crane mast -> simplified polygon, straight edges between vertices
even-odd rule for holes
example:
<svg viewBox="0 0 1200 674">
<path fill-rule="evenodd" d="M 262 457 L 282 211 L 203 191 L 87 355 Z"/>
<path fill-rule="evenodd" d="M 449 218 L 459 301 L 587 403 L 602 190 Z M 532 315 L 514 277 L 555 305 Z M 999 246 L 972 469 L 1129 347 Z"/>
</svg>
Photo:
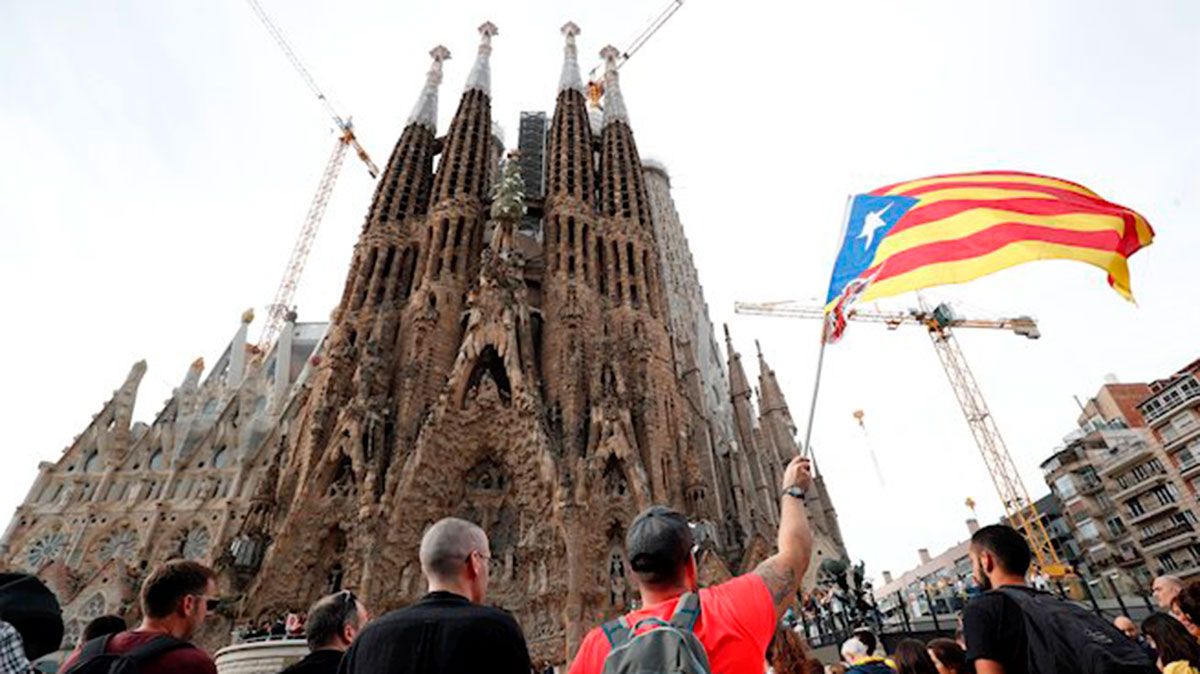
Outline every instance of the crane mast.
<svg viewBox="0 0 1200 674">
<path fill-rule="evenodd" d="M 274 343 L 282 329 L 291 306 L 298 284 L 334 187 L 340 173 L 349 146 L 344 134 L 336 145 L 328 160 L 302 226 L 292 249 L 283 278 L 270 305 L 258 346 L 264 353 Z"/>
<path fill-rule="evenodd" d="M 905 324 L 925 326 L 967 422 L 1010 522 L 1024 533 L 1039 568 L 1050 577 L 1062 577 L 1071 572 L 1055 551 L 1035 504 L 1031 499 L 952 329 L 956 327 L 1006 330 L 1031 339 L 1040 337 L 1036 322 L 1028 316 L 999 319 L 970 319 L 957 316 L 946 303 L 930 309 L 922 304 L 921 308 L 902 312 L 862 311 L 852 308 L 847 314 L 847 320 L 881 323 L 893 330 Z M 802 305 L 792 302 L 757 303 L 737 302 L 734 309 L 737 314 L 826 320 L 824 307 Z"/>
<path fill-rule="evenodd" d="M 249 5 L 306 85 L 321 103 L 339 131 L 335 147 L 326 165 L 303 224 L 294 245 L 283 277 L 277 289 L 273 302 L 269 306 L 266 320 L 257 346 L 262 352 L 268 350 L 279 335 L 292 304 L 297 287 L 334 187 L 339 176 L 348 149 L 353 148 L 373 179 L 378 177 L 379 170 L 355 135 L 352 120 L 339 114 L 280 30 L 257 0 L 246 0 Z"/>
</svg>

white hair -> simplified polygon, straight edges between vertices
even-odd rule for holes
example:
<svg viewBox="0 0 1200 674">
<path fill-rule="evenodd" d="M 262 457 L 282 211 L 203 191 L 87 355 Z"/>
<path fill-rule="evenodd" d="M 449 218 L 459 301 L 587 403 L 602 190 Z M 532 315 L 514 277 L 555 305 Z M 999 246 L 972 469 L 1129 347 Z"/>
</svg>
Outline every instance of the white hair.
<svg viewBox="0 0 1200 674">
<path fill-rule="evenodd" d="M 868 656 L 869 654 L 866 645 L 856 637 L 852 637 L 843 643 L 840 650 L 843 660 L 848 663 L 852 663 L 857 660 Z"/>
<path fill-rule="evenodd" d="M 419 551 L 419 558 L 423 572 L 427 577 L 442 580 L 451 580 L 460 573 L 472 552 L 486 550 L 488 543 L 486 535 L 480 527 L 463 519 L 449 517 L 438 521 L 429 527 L 423 535 Z"/>
</svg>

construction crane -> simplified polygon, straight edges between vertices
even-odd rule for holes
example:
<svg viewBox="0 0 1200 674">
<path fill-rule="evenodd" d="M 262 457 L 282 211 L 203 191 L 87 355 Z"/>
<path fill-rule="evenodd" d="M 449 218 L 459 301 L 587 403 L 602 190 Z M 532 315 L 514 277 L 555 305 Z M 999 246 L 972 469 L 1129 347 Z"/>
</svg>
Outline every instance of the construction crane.
<svg viewBox="0 0 1200 674">
<path fill-rule="evenodd" d="M 630 57 L 642 48 L 645 44 L 683 5 L 683 0 L 670 0 L 664 8 L 620 54 L 616 62 L 616 68 L 620 68 Z M 598 108 L 604 95 L 603 64 L 598 64 L 589 72 L 587 89 L 589 101 L 592 107 Z"/>
<path fill-rule="evenodd" d="M 949 305 L 942 303 L 931 309 L 922 301 L 919 308 L 903 312 L 869 311 L 850 309 L 846 319 L 864 322 L 881 323 L 893 330 L 903 325 L 918 325 L 926 328 L 979 449 L 1010 522 L 1023 531 L 1041 571 L 1051 578 L 1060 578 L 1070 574 L 1070 567 L 1062 562 L 1054 548 L 1035 504 L 1031 499 L 972 372 L 954 335 L 953 328 L 973 328 L 1006 330 L 1032 340 L 1041 337 L 1036 321 L 1028 316 L 999 319 L 972 319 L 958 316 Z M 793 302 L 755 303 L 735 302 L 735 310 L 737 314 L 826 320 L 824 307 L 803 305 Z"/>
<path fill-rule="evenodd" d="M 372 178 L 378 178 L 379 170 L 355 135 L 351 118 L 339 114 L 284 36 L 257 0 L 246 0 L 306 85 L 321 103 L 339 131 L 335 147 L 326 164 L 316 191 L 290 256 L 282 279 L 271 304 L 258 343 L 258 348 L 264 353 L 278 337 L 292 304 L 294 295 L 333 190 L 343 165 L 347 149 L 352 147 Z"/>
</svg>

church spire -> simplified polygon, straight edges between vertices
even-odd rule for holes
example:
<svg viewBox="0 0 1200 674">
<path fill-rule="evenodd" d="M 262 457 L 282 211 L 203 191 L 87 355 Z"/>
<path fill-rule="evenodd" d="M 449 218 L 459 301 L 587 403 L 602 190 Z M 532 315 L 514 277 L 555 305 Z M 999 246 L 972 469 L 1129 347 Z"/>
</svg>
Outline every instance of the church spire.
<svg viewBox="0 0 1200 674">
<path fill-rule="evenodd" d="M 478 28 L 481 38 L 475 62 L 469 75 L 464 89 L 465 91 L 478 90 L 490 97 L 490 70 L 491 38 L 498 34 L 498 28 L 488 20 Z"/>
<path fill-rule="evenodd" d="M 558 90 L 560 92 L 570 89 L 578 91 L 582 94 L 584 90 L 578 62 L 575 38 L 581 31 L 578 25 L 569 21 L 560 30 L 565 37 L 564 57 Z"/>
<path fill-rule="evenodd" d="M 406 126 L 415 124 L 423 126 L 436 134 L 438 106 L 438 90 L 443 78 L 443 62 L 451 57 L 450 51 L 444 46 L 438 45 L 432 49 L 429 53 L 433 61 L 426 76 L 426 82 L 408 119 Z"/>
<path fill-rule="evenodd" d="M 603 125 L 607 126 L 615 122 L 620 121 L 629 124 L 628 116 L 623 97 L 620 90 L 618 68 L 616 61 L 620 55 L 620 51 L 612 45 L 608 45 L 600 52 L 600 56 L 605 60 L 605 88 Z"/>
<path fill-rule="evenodd" d="M 600 179 L 601 212 L 605 215 L 633 224 L 647 232 L 652 231 L 652 221 L 640 158 L 629 122 L 628 116 L 619 84 L 617 69 L 618 50 L 610 45 L 600 52 L 606 63 L 603 126 L 601 142 Z"/>
<path fill-rule="evenodd" d="M 403 221 L 414 216 L 422 215 L 428 211 L 433 183 L 433 158 L 436 151 L 436 133 L 438 110 L 438 89 L 442 79 L 442 63 L 450 57 L 450 51 L 439 44 L 429 52 L 433 60 L 424 85 L 391 156 L 382 178 L 378 183 L 368 218 L 367 229 L 386 221 Z"/>
</svg>

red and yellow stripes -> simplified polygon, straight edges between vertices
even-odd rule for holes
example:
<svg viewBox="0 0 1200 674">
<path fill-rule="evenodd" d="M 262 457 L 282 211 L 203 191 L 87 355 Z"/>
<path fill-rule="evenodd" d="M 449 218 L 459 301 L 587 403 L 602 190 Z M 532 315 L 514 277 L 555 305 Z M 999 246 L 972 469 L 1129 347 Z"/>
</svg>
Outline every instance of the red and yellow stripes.
<svg viewBox="0 0 1200 674">
<path fill-rule="evenodd" d="M 876 196 L 909 196 L 919 200 L 889 231 L 880 244 L 870 268 L 861 276 L 872 280 L 860 299 L 866 301 L 935 285 L 965 282 L 1018 264 L 1043 259 L 1075 259 L 1107 270 L 1110 286 L 1132 301 L 1127 258 L 1153 240 L 1153 230 L 1143 217 L 1132 210 L 1107 201 L 1081 185 L 1056 178 L 1025 173 L 995 171 L 938 176 L 891 185 L 869 193 Z"/>
</svg>

